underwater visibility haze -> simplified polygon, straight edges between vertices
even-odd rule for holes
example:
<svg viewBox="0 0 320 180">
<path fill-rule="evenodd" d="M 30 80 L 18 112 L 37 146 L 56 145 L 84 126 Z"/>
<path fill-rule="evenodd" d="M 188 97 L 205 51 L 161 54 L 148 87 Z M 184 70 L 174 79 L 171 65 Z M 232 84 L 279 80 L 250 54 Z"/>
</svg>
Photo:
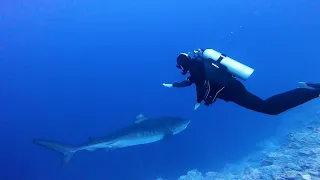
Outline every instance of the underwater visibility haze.
<svg viewBox="0 0 320 180">
<path fill-rule="evenodd" d="M 254 69 L 253 75 L 243 82 L 248 90 L 263 98 L 295 88 L 300 81 L 320 83 L 318 53 L 319 53 L 320 29 L 319 12 L 320 2 L 313 0 L 308 1 L 296 0 L 292 1 L 260 0 L 237 1 L 233 0 L 219 1 L 206 0 L 194 1 L 150 1 L 142 0 L 130 1 L 72 0 L 40 1 L 12 1 L 2 0 L 0 4 L 0 137 L 1 141 L 0 156 L 1 163 L 0 180 L 103 180 L 145 180 L 161 178 L 171 180 L 176 179 L 193 169 L 205 173 L 209 171 L 221 172 L 240 162 L 249 155 L 265 148 L 274 150 L 266 140 L 293 132 L 305 122 L 317 116 L 319 98 L 275 116 L 258 113 L 241 107 L 231 102 L 217 101 L 210 106 L 201 105 L 197 110 L 193 110 L 196 100 L 196 86 L 176 89 L 163 87 L 162 83 L 168 83 L 187 79 L 176 67 L 176 59 L 179 53 L 187 53 L 199 48 L 213 48 Z M 135 123 L 138 114 L 153 119 L 164 117 L 177 117 L 186 119 L 190 122 L 180 133 L 173 136 L 168 126 L 153 126 L 141 135 L 147 135 L 143 143 L 161 139 L 160 141 L 108 151 L 100 149 L 93 152 L 78 151 L 67 165 L 61 166 L 61 154 L 33 144 L 34 139 L 53 140 L 65 144 L 78 145 L 86 141 L 90 143 L 96 137 L 104 137 L 125 127 L 142 123 L 148 123 L 148 119 Z M 118 142 L 121 146 L 127 143 L 136 143 L 136 139 L 129 138 Z M 297 138 L 302 147 L 310 147 L 311 140 L 302 142 Z M 307 128 L 317 138 L 318 128 Z M 276 157 L 273 165 L 281 164 Z M 132 131 L 140 138 L 140 131 Z M 110 146 L 99 144 L 95 147 Z"/>
</svg>

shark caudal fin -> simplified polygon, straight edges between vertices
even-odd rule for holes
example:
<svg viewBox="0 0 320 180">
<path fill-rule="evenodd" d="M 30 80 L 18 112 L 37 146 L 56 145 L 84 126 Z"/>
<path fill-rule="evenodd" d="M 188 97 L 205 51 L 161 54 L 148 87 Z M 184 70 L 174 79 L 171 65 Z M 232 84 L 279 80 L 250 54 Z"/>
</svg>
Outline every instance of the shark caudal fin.
<svg viewBox="0 0 320 180">
<path fill-rule="evenodd" d="M 61 165 L 65 165 L 69 163 L 73 155 L 77 150 L 76 148 L 69 145 L 62 144 L 57 142 L 50 141 L 44 140 L 36 139 L 32 141 L 34 142 L 33 143 L 47 148 L 55 151 L 60 153 L 64 156 L 62 161 Z"/>
</svg>

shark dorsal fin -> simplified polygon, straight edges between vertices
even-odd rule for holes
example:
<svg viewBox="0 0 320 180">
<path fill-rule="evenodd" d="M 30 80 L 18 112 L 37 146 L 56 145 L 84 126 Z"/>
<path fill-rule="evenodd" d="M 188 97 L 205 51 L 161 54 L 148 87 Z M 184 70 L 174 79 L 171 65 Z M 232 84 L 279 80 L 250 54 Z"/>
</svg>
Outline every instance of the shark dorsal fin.
<svg viewBox="0 0 320 180">
<path fill-rule="evenodd" d="M 148 119 L 145 115 L 141 114 L 138 114 L 136 117 L 135 123 L 139 123 Z"/>
</svg>

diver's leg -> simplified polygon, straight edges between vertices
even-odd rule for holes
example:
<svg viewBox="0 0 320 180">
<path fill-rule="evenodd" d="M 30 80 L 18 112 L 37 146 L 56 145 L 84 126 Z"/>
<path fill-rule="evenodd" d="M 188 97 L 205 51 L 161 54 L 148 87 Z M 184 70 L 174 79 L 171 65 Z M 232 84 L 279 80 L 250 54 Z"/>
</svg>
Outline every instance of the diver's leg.
<svg viewBox="0 0 320 180">
<path fill-rule="evenodd" d="M 320 89 L 312 89 L 298 88 L 279 94 L 275 95 L 263 101 L 268 105 L 267 109 L 269 109 L 269 113 L 276 115 L 295 107 L 303 104 L 309 101 L 318 97 L 319 97 L 320 93 Z"/>
<path fill-rule="evenodd" d="M 218 98 L 226 101 L 230 101 L 239 105 L 247 109 L 262 113 L 269 114 L 271 113 L 267 107 L 266 102 L 262 99 L 248 91 L 245 87 L 240 81 L 236 80 L 226 88 L 220 93 L 219 92 Z"/>
<path fill-rule="evenodd" d="M 272 114 L 272 110 L 268 108 L 268 106 L 265 100 L 262 99 L 257 96 L 246 90 L 239 93 L 239 91 L 233 92 L 236 93 L 229 97 L 229 101 L 233 102 L 247 109 L 266 114 Z"/>
<path fill-rule="evenodd" d="M 299 88 L 295 89 L 279 94 L 273 96 L 265 100 L 263 100 L 248 91 L 243 87 L 239 87 L 232 96 L 230 96 L 229 100 L 245 108 L 250 109 L 254 111 L 264 113 L 264 114 L 275 115 L 279 114 L 285 111 L 305 103 L 315 98 L 319 97 L 320 92 L 320 88 L 316 88 L 313 84 L 314 88 Z"/>
</svg>

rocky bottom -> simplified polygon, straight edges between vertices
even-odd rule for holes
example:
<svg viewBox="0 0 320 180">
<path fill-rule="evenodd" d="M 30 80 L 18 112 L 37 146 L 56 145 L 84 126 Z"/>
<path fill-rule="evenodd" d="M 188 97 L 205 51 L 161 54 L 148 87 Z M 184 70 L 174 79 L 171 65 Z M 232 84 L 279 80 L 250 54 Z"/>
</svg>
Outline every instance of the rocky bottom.
<svg viewBox="0 0 320 180">
<path fill-rule="evenodd" d="M 320 179 L 320 124 L 318 120 L 303 125 L 303 128 L 294 131 L 284 136 L 280 145 L 278 145 L 272 149 L 264 150 L 256 154 L 249 156 L 245 161 L 241 163 L 241 167 L 227 168 L 222 172 L 209 172 L 204 174 L 195 169 L 190 171 L 185 175 L 181 176 L 178 180 L 261 180 L 316 180 Z"/>
</svg>

